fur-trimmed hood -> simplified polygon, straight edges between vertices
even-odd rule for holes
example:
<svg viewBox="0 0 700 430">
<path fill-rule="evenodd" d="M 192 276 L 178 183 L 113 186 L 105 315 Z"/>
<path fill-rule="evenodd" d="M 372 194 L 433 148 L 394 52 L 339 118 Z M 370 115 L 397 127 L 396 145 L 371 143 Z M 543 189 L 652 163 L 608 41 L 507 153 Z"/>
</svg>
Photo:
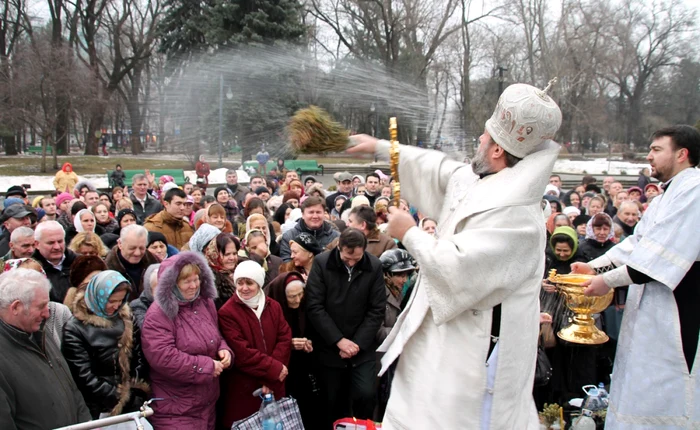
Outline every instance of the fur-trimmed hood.
<svg viewBox="0 0 700 430">
<path fill-rule="evenodd" d="M 203 256 L 199 253 L 191 251 L 184 251 L 168 259 L 169 265 L 159 276 L 155 299 L 158 304 L 165 314 L 171 321 L 175 319 L 178 313 L 180 304 L 177 299 L 172 289 L 177 287 L 177 279 L 182 268 L 189 264 L 196 264 L 200 270 L 200 290 L 199 299 L 209 299 L 214 300 L 217 296 L 217 292 L 213 273 Z"/>
</svg>

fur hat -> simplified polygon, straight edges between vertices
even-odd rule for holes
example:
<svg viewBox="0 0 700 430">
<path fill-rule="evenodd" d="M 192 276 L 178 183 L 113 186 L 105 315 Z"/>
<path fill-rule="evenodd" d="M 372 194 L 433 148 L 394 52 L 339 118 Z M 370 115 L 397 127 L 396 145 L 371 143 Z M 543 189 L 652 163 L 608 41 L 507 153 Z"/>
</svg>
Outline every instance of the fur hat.
<svg viewBox="0 0 700 430">
<path fill-rule="evenodd" d="M 70 270 L 69 279 L 71 286 L 78 287 L 89 274 L 96 271 L 100 271 L 109 270 L 106 264 L 99 256 L 78 256 L 71 265 Z"/>
<path fill-rule="evenodd" d="M 519 158 L 523 158 L 535 150 L 538 146 L 546 141 L 553 139 L 562 122 L 562 114 L 557 104 L 544 91 L 527 84 L 514 84 L 507 87 L 500 97 L 492 116 L 486 123 L 486 129 L 494 141 L 512 155 Z"/>
<path fill-rule="evenodd" d="M 186 265 L 191 264 L 197 265 L 200 271 L 199 277 L 200 281 L 200 290 L 199 299 L 209 299 L 214 300 L 217 296 L 217 291 L 214 282 L 214 275 L 203 256 L 199 253 L 190 251 L 183 251 L 176 255 L 165 260 L 161 265 L 158 272 L 158 285 L 155 294 L 155 300 L 165 315 L 171 320 L 175 319 L 179 311 L 179 303 L 172 289 L 177 287 L 177 280 L 181 271 Z"/>
<path fill-rule="evenodd" d="M 265 277 L 265 272 L 262 266 L 255 262 L 250 260 L 239 263 L 234 272 L 233 279 L 234 277 L 234 284 L 236 284 L 239 278 L 245 278 L 250 279 L 256 282 L 261 289 L 264 285 Z"/>
</svg>

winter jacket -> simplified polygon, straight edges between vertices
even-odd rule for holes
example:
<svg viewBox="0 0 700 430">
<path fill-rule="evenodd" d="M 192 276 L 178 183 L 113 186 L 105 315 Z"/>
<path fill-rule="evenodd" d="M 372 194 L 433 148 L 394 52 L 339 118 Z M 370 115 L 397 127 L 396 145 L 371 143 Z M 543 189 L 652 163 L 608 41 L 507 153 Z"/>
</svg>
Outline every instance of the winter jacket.
<svg viewBox="0 0 700 430">
<path fill-rule="evenodd" d="M 168 244 L 173 246 L 179 250 L 187 243 L 194 233 L 193 229 L 185 219 L 177 219 L 165 210 L 163 210 L 147 217 L 143 225 L 147 230 L 162 233 L 165 237 Z"/>
<path fill-rule="evenodd" d="M 107 223 L 103 224 L 101 223 L 97 223 L 96 226 L 100 226 L 103 230 L 102 234 L 109 233 L 113 234 L 119 229 L 120 229 L 119 225 L 116 219 L 110 217 Z"/>
<path fill-rule="evenodd" d="M 134 205 L 133 209 L 137 217 L 137 224 L 143 225 L 147 217 L 156 213 L 160 212 L 163 208 L 160 202 L 154 198 L 151 194 L 147 193 L 145 203 L 143 206 L 135 196 L 133 192 L 128 195 Z"/>
<path fill-rule="evenodd" d="M 215 283 L 218 295 L 215 301 L 217 312 L 235 293 L 235 286 L 232 275 L 231 275 L 217 271 L 214 271 Z"/>
<path fill-rule="evenodd" d="M 65 325 L 62 351 L 75 381 L 84 398 L 93 418 L 98 418 L 101 412 L 109 412 L 111 416 L 136 411 L 148 398 L 149 388 L 141 368 L 144 361 L 138 340 L 134 336 L 131 310 L 127 304 L 122 306 L 116 318 L 108 319 L 92 314 L 87 308 L 82 290 L 76 297 L 76 304 L 73 318 Z"/>
<path fill-rule="evenodd" d="M 588 238 L 581 241 L 579 248 L 584 257 L 586 262 L 596 259 L 604 254 L 613 247 L 615 246 L 615 243 L 610 240 L 606 241 L 605 243 L 601 243 L 594 239 Z"/>
<path fill-rule="evenodd" d="M 0 254 L 4 255 L 8 253 L 10 249 L 9 245 L 11 237 L 11 233 L 6 229 L 4 229 L 0 235 Z"/>
<path fill-rule="evenodd" d="M 218 360 L 218 350 L 230 350 L 219 331 L 216 312 L 213 300 L 216 294 L 212 272 L 201 255 L 194 252 L 181 252 L 171 266 L 160 275 L 155 295 L 155 301 L 148 309 L 142 330 L 143 349 L 150 368 L 151 387 L 155 398 L 165 399 L 154 403 L 155 414 L 149 419 L 156 429 L 180 430 L 210 430 L 215 428 L 215 405 L 219 395 L 219 378 L 213 376 L 214 359 Z M 180 270 L 188 263 L 197 264 L 200 269 L 200 296 L 192 302 L 183 303 L 178 301 L 173 293 Z"/>
<path fill-rule="evenodd" d="M 88 421 L 92 418 L 81 394 L 72 378 L 68 367 L 59 349 L 52 340 L 40 331 L 32 335 L 33 341 L 28 334 L 0 320 L 0 376 L 0 429 L 43 430 L 66 426 Z"/>
<path fill-rule="evenodd" d="M 380 345 L 388 336 L 396 322 L 402 309 L 401 306 L 401 297 L 394 297 L 391 293 L 388 287 L 385 287 L 386 305 L 384 318 L 376 337 L 377 345 Z"/>
<path fill-rule="evenodd" d="M 49 302 L 48 306 L 49 308 L 49 318 L 45 321 L 43 329 L 47 337 L 52 339 L 56 345 L 60 348 L 63 340 L 64 327 L 71 318 L 72 316 L 71 310 L 64 304 L 53 302 Z"/>
<path fill-rule="evenodd" d="M 285 396 L 285 385 L 278 380 L 283 366 L 288 366 L 291 352 L 291 330 L 284 317 L 279 303 L 267 297 L 263 311 L 259 321 L 253 311 L 235 295 L 219 310 L 219 323 L 222 334 L 235 353 L 236 361 L 232 369 L 224 373 L 222 396 L 222 405 L 224 410 L 223 427 L 230 428 L 233 422 L 250 416 L 260 408 L 260 400 L 250 394 L 264 385 L 270 388 L 278 399 Z"/>
<path fill-rule="evenodd" d="M 377 348 L 376 337 L 385 315 L 386 289 L 380 260 L 365 251 L 363 258 L 354 266 L 351 275 L 340 258 L 340 252 L 335 249 L 315 257 L 305 290 L 307 307 L 307 316 L 317 335 L 313 341 L 314 349 L 318 351 L 320 364 L 331 367 L 344 367 L 360 364 L 375 359 L 375 352 Z M 343 338 L 349 339 L 359 346 L 360 352 L 350 359 L 342 359 L 339 355 L 339 349 L 335 344 Z"/>
<path fill-rule="evenodd" d="M 123 170 L 113 170 L 109 177 L 109 184 L 110 188 L 119 187 L 124 188 L 125 186 L 125 178 L 126 178 L 125 174 Z"/>
<path fill-rule="evenodd" d="M 67 192 L 72 194 L 74 188 L 79 181 L 78 176 L 72 171 L 72 167 L 69 163 L 65 163 L 62 169 L 56 173 L 53 183 L 55 189 L 60 192 Z M 70 172 L 66 172 L 66 167 L 71 167 Z"/>
<path fill-rule="evenodd" d="M 105 262 L 109 270 L 115 270 L 122 274 L 130 283 L 132 287 L 132 290 L 130 294 L 131 297 L 136 297 L 140 296 L 143 290 L 143 274 L 149 265 L 159 263 L 158 258 L 146 250 L 144 255 L 138 265 L 138 269 L 141 275 L 138 279 L 135 279 L 131 276 L 126 268 L 121 256 L 118 245 L 109 252 L 105 258 Z"/>
<path fill-rule="evenodd" d="M 312 234 L 323 249 L 330 244 L 333 240 L 340 236 L 339 231 L 329 222 L 325 221 L 321 228 L 317 230 L 313 230 L 307 227 L 303 219 L 299 219 L 298 223 L 295 226 L 284 233 L 280 242 L 280 256 L 284 262 L 291 260 L 291 254 L 289 242 L 299 235 L 302 232 L 306 232 Z"/>
<path fill-rule="evenodd" d="M 387 250 L 396 248 L 397 246 L 395 241 L 389 236 L 380 232 L 376 229 L 367 236 L 367 246 L 366 251 L 371 254 L 378 258 L 380 257 L 383 252 Z"/>
<path fill-rule="evenodd" d="M 42 266 L 51 284 L 50 295 L 50 300 L 59 303 L 63 303 L 67 292 L 71 285 L 69 277 L 71 266 L 76 257 L 75 253 L 69 249 L 66 248 L 60 270 L 55 267 L 43 257 L 38 249 L 33 254 L 32 258 L 38 261 Z"/>
</svg>

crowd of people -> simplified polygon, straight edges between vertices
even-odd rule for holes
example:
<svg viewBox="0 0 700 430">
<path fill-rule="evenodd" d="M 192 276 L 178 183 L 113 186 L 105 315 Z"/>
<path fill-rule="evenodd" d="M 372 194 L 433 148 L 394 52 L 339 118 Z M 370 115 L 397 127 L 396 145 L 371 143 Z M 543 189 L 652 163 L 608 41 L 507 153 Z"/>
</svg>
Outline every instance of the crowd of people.
<svg viewBox="0 0 700 430">
<path fill-rule="evenodd" d="M 206 194 L 207 181 L 179 186 L 168 176 L 156 178 L 149 173 L 135 175 L 127 187 L 120 165 L 114 170 L 108 191 L 98 191 L 90 181 L 79 181 L 67 162 L 55 179 L 56 191 L 30 200 L 23 186 L 11 186 L 5 194 L 0 247 L 5 273 L 0 278 L 0 305 L 33 310 L 31 325 L 17 325 L 3 314 L 2 334 L 12 338 L 25 332 L 24 346 L 39 354 L 28 361 L 38 372 L 30 382 L 49 372 L 61 383 L 26 388 L 27 395 L 41 397 L 54 412 L 37 416 L 26 398 L 15 398 L 13 404 L 28 402 L 22 408 L 0 411 L 0 427 L 13 428 L 32 421 L 39 428 L 50 428 L 137 410 L 147 399 L 158 398 L 150 422 L 155 428 L 226 428 L 258 411 L 260 400 L 251 393 L 259 388 L 280 398 L 290 394 L 297 400 L 306 428 L 330 429 L 335 420 L 350 416 L 380 420 L 388 397 L 389 383 L 379 385 L 377 349 L 397 319 L 416 267 L 410 255 L 386 233 L 390 178 L 379 171 L 365 176 L 336 173 L 336 190 L 328 190 L 311 175 L 301 182 L 295 171 L 283 171 L 281 175 L 252 175 L 249 185 L 238 184 L 236 170 L 228 170 L 225 184 L 214 189 L 213 197 Z M 423 218 L 404 200 L 401 204 L 427 232 L 435 234 L 436 222 Z M 8 354 L 2 372 L 20 365 L 18 355 Z M 15 387 L 1 388 L 0 394 L 7 396 Z"/>
<path fill-rule="evenodd" d="M 388 231 L 392 178 L 378 170 L 363 177 L 345 172 L 335 174 L 335 190 L 327 189 L 311 175 L 302 182 L 295 171 L 252 176 L 248 185 L 240 184 L 235 169 L 226 172 L 226 184 L 215 188 L 212 196 L 206 194 L 207 181 L 178 186 L 170 176 L 134 175 L 129 188 L 116 177 L 109 191 L 100 192 L 88 181 L 78 181 L 68 162 L 56 176 L 56 191 L 30 200 L 23 186 L 11 186 L 5 194 L 0 251 L 5 265 L 0 280 L 0 374 L 0 428 L 52 428 L 137 410 L 147 399 L 156 398 L 150 424 L 157 429 L 226 429 L 256 412 L 261 404 L 254 391 L 296 398 L 306 429 L 330 429 L 334 421 L 348 416 L 382 421 L 392 388 L 397 361 L 378 377 L 382 353 L 377 349 L 388 337 L 407 305 L 421 268 L 429 278 L 442 275 L 424 261 L 441 259 L 440 249 L 416 246 L 420 238 L 405 231 Z M 665 192 L 656 183 L 626 189 L 609 176 L 599 186 L 595 177 L 585 176 L 573 190 L 563 190 L 560 176 L 552 174 L 541 199 L 541 224 L 547 232 L 540 296 L 542 332 L 550 331 L 546 348 L 554 373 L 548 384 L 533 389 L 537 406 L 582 396 L 581 385 L 609 383 L 626 297 L 625 288 L 616 288 L 613 304 L 596 318 L 612 340 L 603 347 L 572 345 L 553 336 L 571 317 L 556 289 L 545 280 L 550 269 L 566 275 L 574 263 L 595 261 L 633 232 L 651 202 Z M 431 241 L 441 236 L 441 225 L 402 199 L 397 210 Z M 420 250 L 415 259 L 406 249 Z"/>
</svg>

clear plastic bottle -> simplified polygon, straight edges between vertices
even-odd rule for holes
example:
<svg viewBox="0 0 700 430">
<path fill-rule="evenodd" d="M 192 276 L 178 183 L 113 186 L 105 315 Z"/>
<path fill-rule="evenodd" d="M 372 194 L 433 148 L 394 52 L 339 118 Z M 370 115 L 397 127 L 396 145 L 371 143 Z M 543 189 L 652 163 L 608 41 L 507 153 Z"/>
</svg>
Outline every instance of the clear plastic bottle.
<svg viewBox="0 0 700 430">
<path fill-rule="evenodd" d="M 263 402 L 260 411 L 260 415 L 262 422 L 262 426 L 263 430 L 283 430 L 283 425 L 278 407 L 272 394 L 266 394 L 263 398 Z"/>
<path fill-rule="evenodd" d="M 601 401 L 606 408 L 608 408 L 607 407 L 609 403 L 609 395 L 606 389 L 605 388 L 604 383 L 600 382 L 598 388 L 598 394 Z"/>
</svg>

